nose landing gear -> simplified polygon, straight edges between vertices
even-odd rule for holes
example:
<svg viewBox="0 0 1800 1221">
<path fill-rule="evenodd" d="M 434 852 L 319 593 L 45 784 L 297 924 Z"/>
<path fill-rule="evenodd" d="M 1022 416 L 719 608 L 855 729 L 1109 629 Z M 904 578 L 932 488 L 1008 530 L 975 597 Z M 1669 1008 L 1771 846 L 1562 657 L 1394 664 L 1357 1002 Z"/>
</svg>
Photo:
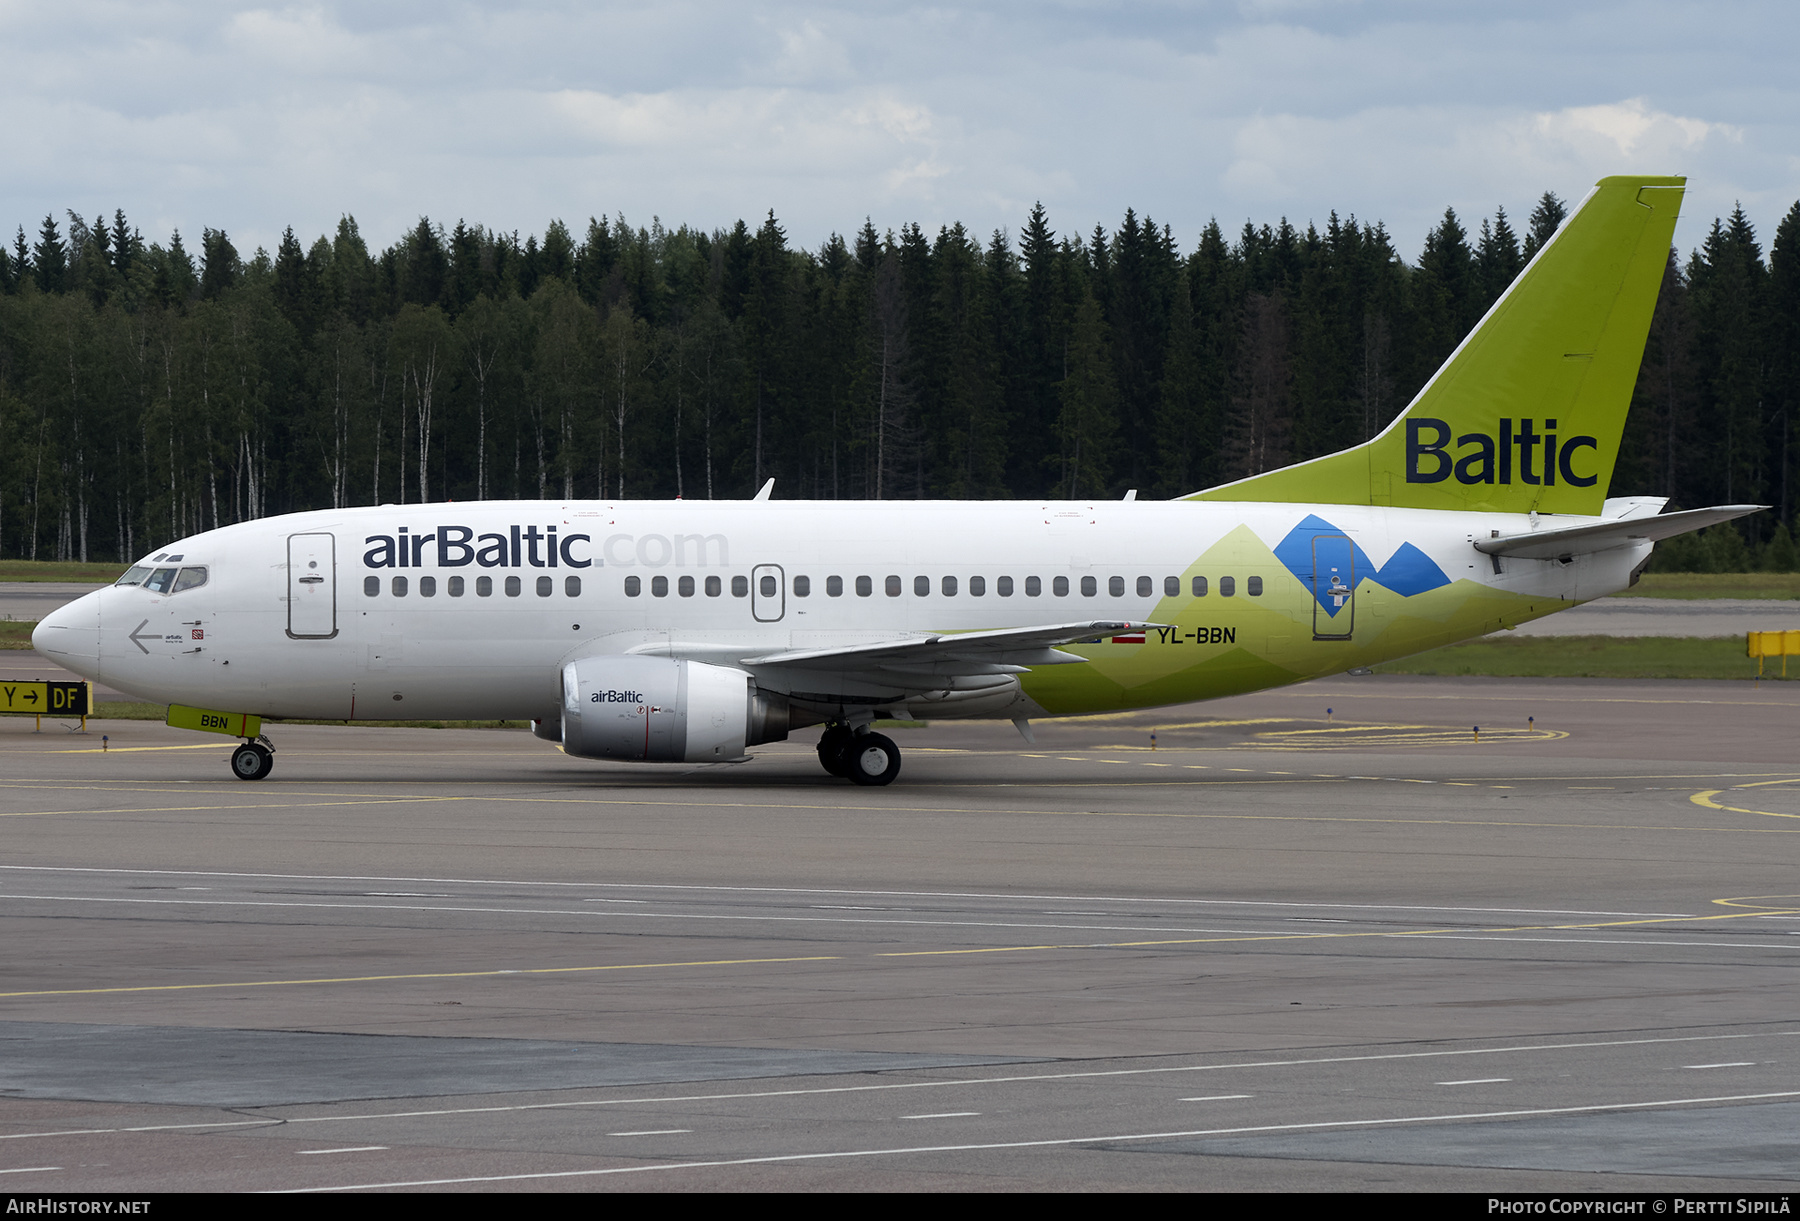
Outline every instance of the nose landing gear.
<svg viewBox="0 0 1800 1221">
<path fill-rule="evenodd" d="M 233 752 L 230 763 L 233 773 L 237 778 L 244 780 L 259 780 L 267 777 L 273 769 L 273 749 L 266 738 L 259 737 L 254 740 L 246 741 Z"/>
</svg>

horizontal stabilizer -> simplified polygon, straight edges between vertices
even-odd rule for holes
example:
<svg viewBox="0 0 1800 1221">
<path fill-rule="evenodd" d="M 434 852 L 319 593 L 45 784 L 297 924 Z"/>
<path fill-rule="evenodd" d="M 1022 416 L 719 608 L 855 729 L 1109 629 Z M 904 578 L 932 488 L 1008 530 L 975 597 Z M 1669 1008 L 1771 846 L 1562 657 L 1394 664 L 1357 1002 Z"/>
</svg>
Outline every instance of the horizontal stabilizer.
<svg viewBox="0 0 1800 1221">
<path fill-rule="evenodd" d="M 1538 530 L 1477 540 L 1473 546 L 1488 555 L 1534 559 L 1553 559 L 1602 551 L 1641 541 L 1659 541 L 1761 511 L 1768 506 L 1748 505 L 1712 507 L 1646 517 L 1630 518 L 1595 524 Z"/>
</svg>

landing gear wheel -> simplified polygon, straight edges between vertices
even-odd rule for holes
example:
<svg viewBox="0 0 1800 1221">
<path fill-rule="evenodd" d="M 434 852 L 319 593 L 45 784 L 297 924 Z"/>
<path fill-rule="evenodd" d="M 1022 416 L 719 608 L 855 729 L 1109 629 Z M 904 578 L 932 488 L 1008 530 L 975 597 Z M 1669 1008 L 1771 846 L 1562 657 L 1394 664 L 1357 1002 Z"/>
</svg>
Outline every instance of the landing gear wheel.
<svg viewBox="0 0 1800 1221">
<path fill-rule="evenodd" d="M 899 774 L 901 762 L 900 751 L 892 740 L 881 734 L 865 733 L 856 736 L 840 757 L 843 761 L 848 778 L 861 785 L 880 786 L 890 784 Z"/>
<path fill-rule="evenodd" d="M 273 766 L 273 753 L 259 743 L 246 742 L 236 749 L 231 758 L 231 766 L 235 777 L 245 780 L 259 780 L 269 776 Z"/>
<path fill-rule="evenodd" d="M 853 733 L 843 726 L 833 726 L 826 729 L 820 738 L 817 749 L 820 764 L 829 774 L 840 777 L 847 777 L 848 771 L 845 754 L 852 741 Z"/>
</svg>

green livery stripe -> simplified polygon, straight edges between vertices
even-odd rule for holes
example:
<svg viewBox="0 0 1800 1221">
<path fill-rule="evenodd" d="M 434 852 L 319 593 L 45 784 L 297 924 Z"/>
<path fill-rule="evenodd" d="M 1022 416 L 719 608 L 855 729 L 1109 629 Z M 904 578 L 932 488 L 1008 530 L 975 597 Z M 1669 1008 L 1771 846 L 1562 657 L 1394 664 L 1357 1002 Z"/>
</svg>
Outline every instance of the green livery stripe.
<svg viewBox="0 0 1800 1221">
<path fill-rule="evenodd" d="M 1686 181 L 1680 177 L 1616 177 L 1603 180 L 1398 418 L 1382 434 L 1361 446 L 1194 494 L 1186 499 L 1400 506 L 1431 509 L 1599 515 L 1609 485 Z"/>
<path fill-rule="evenodd" d="M 254 738 L 260 735 L 261 719 L 258 715 L 210 710 L 173 704 L 168 707 L 166 722 L 171 727 L 217 733 L 244 738 Z"/>
<path fill-rule="evenodd" d="M 1145 644 L 1077 644 L 1058 647 L 1089 659 L 1086 665 L 1042 666 L 1019 677 L 1024 693 L 1050 714 L 1067 715 L 1169 705 L 1250 692 L 1392 660 L 1515 625 L 1574 605 L 1557 597 L 1505 592 L 1466 578 L 1406 596 L 1365 581 L 1356 588 L 1354 639 L 1315 640 L 1314 595 L 1247 526 L 1238 526 L 1200 556 L 1182 577 L 1183 595 L 1161 599 L 1148 619 L 1169 628 L 1145 632 Z M 1236 595 L 1220 596 L 1216 579 L 1207 597 L 1189 596 L 1193 574 L 1238 573 Z M 1263 596 L 1247 596 L 1248 577 L 1262 577 Z"/>
</svg>

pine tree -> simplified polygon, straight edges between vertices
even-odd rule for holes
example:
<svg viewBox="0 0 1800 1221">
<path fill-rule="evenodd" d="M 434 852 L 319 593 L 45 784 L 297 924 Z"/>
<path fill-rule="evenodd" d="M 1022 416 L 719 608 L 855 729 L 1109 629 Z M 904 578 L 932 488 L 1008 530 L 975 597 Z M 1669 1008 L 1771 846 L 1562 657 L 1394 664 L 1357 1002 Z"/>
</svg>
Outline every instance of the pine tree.
<svg viewBox="0 0 1800 1221">
<path fill-rule="evenodd" d="M 1701 411 L 1709 423 L 1704 435 L 1696 437 L 1708 459 L 1701 468 L 1708 477 L 1700 489 L 1707 503 L 1741 503 L 1764 496 L 1768 469 L 1767 420 L 1762 408 L 1763 359 L 1759 342 L 1763 327 L 1763 295 L 1767 272 L 1755 234 L 1740 206 L 1727 222 L 1717 221 L 1688 268 L 1694 316 L 1697 387 L 1703 396 Z M 1749 527 L 1755 531 L 1761 524 L 1752 519 Z"/>
<path fill-rule="evenodd" d="M 1517 239 L 1506 217 L 1505 209 L 1500 207 L 1491 225 L 1484 218 L 1474 258 L 1476 305 L 1478 314 L 1484 314 L 1506 290 L 1517 276 L 1523 265 L 1523 260 Z"/>
<path fill-rule="evenodd" d="M 540 267 L 542 276 L 559 278 L 570 284 L 574 284 L 574 269 L 575 244 L 567 227 L 561 219 L 553 219 L 547 227 L 540 253 Z"/>
<path fill-rule="evenodd" d="M 21 224 L 17 229 L 13 249 L 11 262 L 14 285 L 12 291 L 23 285 L 33 270 L 30 248 Z"/>
<path fill-rule="evenodd" d="M 39 240 L 34 250 L 33 266 L 39 291 L 45 293 L 59 293 L 65 291 L 68 272 L 68 254 L 53 216 L 47 214 L 41 227 Z"/>
<path fill-rule="evenodd" d="M 1766 378 L 1766 402 L 1770 415 L 1778 472 L 1768 494 L 1777 501 L 1782 522 L 1792 521 L 1795 507 L 1795 471 L 1800 462 L 1800 202 L 1795 203 L 1780 222 L 1770 254 L 1767 299 L 1768 327 L 1762 347 L 1769 357 Z M 1775 419 L 1780 420 L 1778 437 L 1776 433 Z"/>
<path fill-rule="evenodd" d="M 306 259 L 290 225 L 284 232 L 274 263 L 272 290 L 276 306 L 302 336 L 310 335 L 313 323 L 306 280 Z"/>
<path fill-rule="evenodd" d="M 203 228 L 203 259 L 200 277 L 200 291 L 203 299 L 213 300 L 228 289 L 236 285 L 242 274 L 242 265 L 238 253 L 223 230 Z"/>
<path fill-rule="evenodd" d="M 1118 424 L 1118 398 L 1109 351 L 1109 338 L 1097 296 L 1090 290 L 1082 295 L 1068 334 L 1064 376 L 1058 387 L 1060 409 L 1057 432 L 1061 445 L 1058 495 L 1065 499 L 1106 497 L 1111 482 Z"/>
<path fill-rule="evenodd" d="M 1289 328 L 1280 297 L 1265 293 L 1251 293 L 1245 303 L 1243 341 L 1239 349 L 1231 411 L 1224 433 L 1226 478 L 1240 478 L 1285 466 L 1289 461 L 1289 446 L 1292 427 Z"/>
<path fill-rule="evenodd" d="M 432 225 L 427 218 L 422 217 L 405 243 L 400 268 L 399 296 L 402 302 L 422 305 L 438 305 L 445 300 L 450 268 L 440 229 Z"/>
<path fill-rule="evenodd" d="M 1522 254 L 1527 262 L 1548 242 L 1568 215 L 1565 203 L 1552 192 L 1546 191 L 1530 215 L 1528 222 L 1529 232 L 1524 242 Z"/>
</svg>

